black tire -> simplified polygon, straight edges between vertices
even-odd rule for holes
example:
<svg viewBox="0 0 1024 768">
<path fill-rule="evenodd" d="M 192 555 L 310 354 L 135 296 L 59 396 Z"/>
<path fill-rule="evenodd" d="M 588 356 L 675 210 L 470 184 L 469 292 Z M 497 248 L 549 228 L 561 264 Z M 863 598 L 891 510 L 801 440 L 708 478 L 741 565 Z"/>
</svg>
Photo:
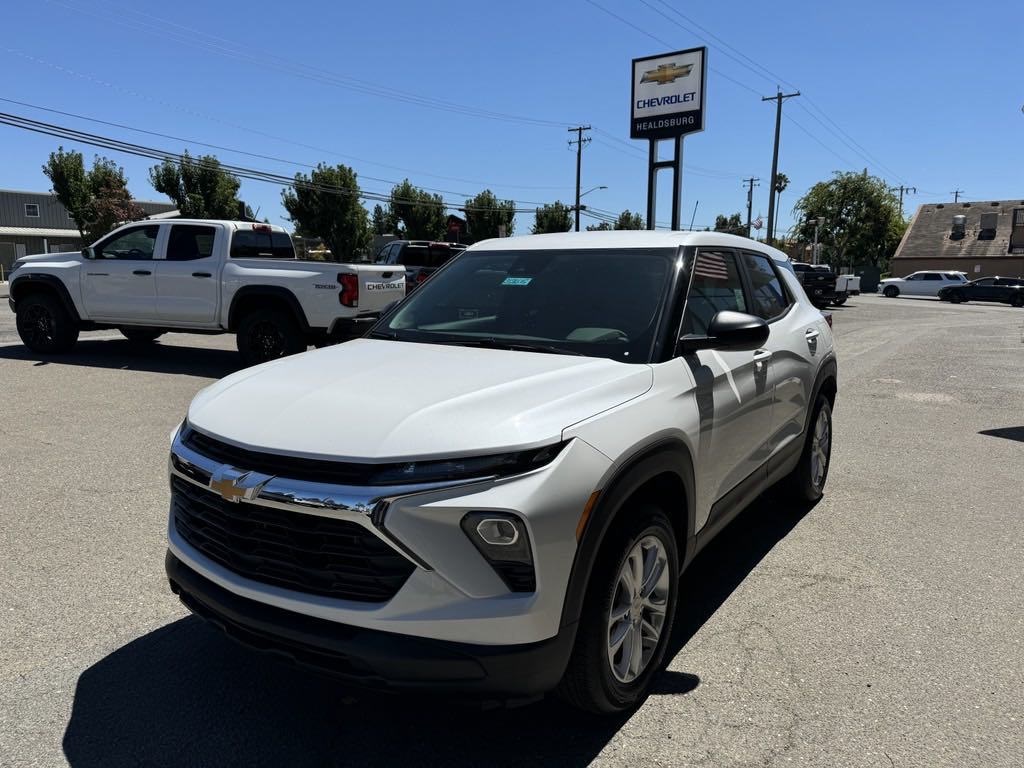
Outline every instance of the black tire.
<svg viewBox="0 0 1024 768">
<path fill-rule="evenodd" d="M 886 287 L 883 291 L 883 296 L 890 298 L 894 298 L 898 296 L 900 292 L 898 288 L 890 285 Z"/>
<path fill-rule="evenodd" d="M 608 533 L 592 572 L 571 658 L 557 692 L 558 696 L 574 707 L 591 712 L 605 714 L 621 712 L 639 705 L 647 695 L 653 681 L 662 669 L 677 607 L 679 587 L 679 559 L 676 535 L 669 519 L 661 509 L 648 503 L 621 510 L 619 520 Z M 614 605 L 622 609 L 620 573 L 634 547 L 656 539 L 664 549 L 665 561 L 664 570 L 668 571 L 667 592 L 664 596 L 664 613 L 660 633 L 646 664 L 633 680 L 624 683 L 617 678 L 609 653 L 610 635 L 614 627 L 629 625 L 641 631 L 643 616 L 631 618 L 633 610 L 646 610 L 634 603 L 630 613 L 613 626 L 611 614 Z M 626 652 L 624 642 L 616 654 Z M 651 580 L 664 584 L 662 577 Z M 641 658 L 644 653 L 641 639 Z"/>
<path fill-rule="evenodd" d="M 957 304 L 965 302 L 966 300 L 963 294 L 959 291 L 955 291 L 950 294 L 949 299 L 953 304 Z"/>
<path fill-rule="evenodd" d="M 835 306 L 843 306 L 846 302 L 848 297 L 844 296 L 832 300 L 832 304 Z"/>
<path fill-rule="evenodd" d="M 788 495 L 796 501 L 814 503 L 822 497 L 830 465 L 832 441 L 832 412 L 830 403 L 824 395 L 819 395 L 810 419 L 808 430 L 798 465 L 781 483 Z M 823 452 L 824 458 L 824 466 L 819 478 L 814 460 L 817 446 L 815 439 L 819 418 L 823 413 L 827 431 L 827 444 L 818 456 L 819 463 Z"/>
<path fill-rule="evenodd" d="M 69 314 L 57 297 L 46 293 L 34 293 L 17 301 L 16 324 L 19 336 L 26 347 L 35 352 L 45 354 L 54 354 L 69 351 L 76 343 L 79 333 L 77 322 Z"/>
<path fill-rule="evenodd" d="M 1024 306 L 1024 294 L 1018 293 L 1012 297 L 1010 302 L 1011 306 L 1019 308 Z"/>
<path fill-rule="evenodd" d="M 123 336 L 129 341 L 133 343 L 151 343 L 165 333 L 161 330 L 142 328 L 123 327 L 118 329 Z"/>
<path fill-rule="evenodd" d="M 250 366 L 304 351 L 307 345 L 304 335 L 293 317 L 287 311 L 274 309 L 255 311 L 243 317 L 239 325 L 236 337 L 237 347 L 245 365 Z"/>
</svg>

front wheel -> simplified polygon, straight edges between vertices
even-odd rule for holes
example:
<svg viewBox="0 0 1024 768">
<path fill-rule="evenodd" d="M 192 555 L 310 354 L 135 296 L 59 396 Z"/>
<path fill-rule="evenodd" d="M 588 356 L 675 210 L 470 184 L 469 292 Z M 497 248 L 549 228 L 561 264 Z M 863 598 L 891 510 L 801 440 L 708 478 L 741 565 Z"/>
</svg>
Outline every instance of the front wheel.
<svg viewBox="0 0 1024 768">
<path fill-rule="evenodd" d="M 621 523 L 613 526 L 600 553 L 589 583 L 572 657 L 558 690 L 559 695 L 574 707 L 597 713 L 621 712 L 638 705 L 647 694 L 663 663 L 678 601 L 679 579 L 679 554 L 672 524 L 660 508 L 649 504 L 621 511 Z"/>
<path fill-rule="evenodd" d="M 141 328 L 123 327 L 118 330 L 127 340 L 133 343 L 149 343 L 153 342 L 163 334 L 163 331 L 153 329 Z"/>
<path fill-rule="evenodd" d="M 78 339 L 79 331 L 77 324 L 56 297 L 43 293 L 35 293 L 17 302 L 16 325 L 19 336 L 27 348 L 37 353 L 50 354 L 65 352 L 71 349 Z"/>
<path fill-rule="evenodd" d="M 793 499 L 804 502 L 816 502 L 822 497 L 829 470 L 833 435 L 831 406 L 825 395 L 819 395 L 811 418 L 808 432 L 798 465 L 783 481 Z"/>
<path fill-rule="evenodd" d="M 883 296 L 890 298 L 896 298 L 899 294 L 899 289 L 894 286 L 887 286 L 883 291 Z"/>
<path fill-rule="evenodd" d="M 306 340 L 294 319 L 288 312 L 281 310 L 260 310 L 245 316 L 239 324 L 236 341 L 238 350 L 245 365 L 250 366 L 304 351 L 306 347 Z"/>
<path fill-rule="evenodd" d="M 954 292 L 950 294 L 949 300 L 954 304 L 958 304 L 963 303 L 965 299 L 964 295 L 960 292 Z"/>
</svg>

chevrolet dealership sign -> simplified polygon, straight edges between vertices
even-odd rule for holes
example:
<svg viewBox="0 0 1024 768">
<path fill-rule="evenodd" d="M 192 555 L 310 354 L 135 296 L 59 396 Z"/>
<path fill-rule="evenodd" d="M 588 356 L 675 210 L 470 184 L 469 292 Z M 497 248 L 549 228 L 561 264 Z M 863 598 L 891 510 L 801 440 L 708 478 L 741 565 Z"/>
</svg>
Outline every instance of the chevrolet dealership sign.
<svg viewBox="0 0 1024 768">
<path fill-rule="evenodd" d="M 674 53 L 636 59 L 632 63 L 632 102 L 630 136 L 635 139 L 661 139 L 702 131 L 704 127 L 704 101 L 706 74 L 706 47 L 701 47 Z"/>
</svg>

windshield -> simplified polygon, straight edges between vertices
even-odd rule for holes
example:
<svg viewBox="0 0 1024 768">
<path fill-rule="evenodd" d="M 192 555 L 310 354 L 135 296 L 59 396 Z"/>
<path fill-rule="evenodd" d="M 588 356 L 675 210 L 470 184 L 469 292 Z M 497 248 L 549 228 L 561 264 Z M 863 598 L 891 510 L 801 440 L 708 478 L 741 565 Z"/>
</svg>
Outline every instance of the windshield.
<svg viewBox="0 0 1024 768">
<path fill-rule="evenodd" d="M 466 251 L 426 282 L 392 314 L 375 327 L 372 336 L 407 341 L 519 349 L 603 357 L 630 363 L 649 363 L 665 298 L 674 270 L 676 249 L 576 250 Z"/>
</svg>

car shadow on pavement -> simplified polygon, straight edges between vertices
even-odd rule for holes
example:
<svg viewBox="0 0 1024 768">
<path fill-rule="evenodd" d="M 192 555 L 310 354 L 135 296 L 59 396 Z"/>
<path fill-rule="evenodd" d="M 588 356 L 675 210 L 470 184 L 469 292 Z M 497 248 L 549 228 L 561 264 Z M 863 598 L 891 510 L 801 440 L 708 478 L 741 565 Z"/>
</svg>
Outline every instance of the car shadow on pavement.
<svg viewBox="0 0 1024 768">
<path fill-rule="evenodd" d="M 378 694 L 359 690 L 242 648 L 197 618 L 188 616 L 117 649 L 84 672 L 78 679 L 71 716 L 63 738 L 64 755 L 74 768 L 175 765 L 226 765 L 481 766 L 588 766 L 630 717 L 598 717 L 577 713 L 550 699 L 518 708 L 489 710 L 445 697 Z M 754 503 L 697 558 L 684 578 L 681 607 L 671 640 L 670 657 L 700 628 L 777 541 L 787 534 L 801 517 L 768 500 Z M 697 675 L 669 670 L 658 677 L 652 696 L 683 696 L 699 686 Z"/>
<path fill-rule="evenodd" d="M 978 433 L 982 435 L 997 437 L 1020 442 L 1024 442 L 1024 426 L 1017 426 L 1015 427 L 1007 427 L 982 430 Z"/>
<path fill-rule="evenodd" d="M 51 365 L 65 365 L 173 374 L 179 374 L 218 379 L 241 368 L 242 364 L 236 351 L 160 344 L 137 344 L 121 339 L 99 340 L 82 339 L 78 342 L 72 351 L 58 355 L 41 355 L 18 345 L 0 347 L 0 359 L 35 361 L 36 366 Z"/>
</svg>

